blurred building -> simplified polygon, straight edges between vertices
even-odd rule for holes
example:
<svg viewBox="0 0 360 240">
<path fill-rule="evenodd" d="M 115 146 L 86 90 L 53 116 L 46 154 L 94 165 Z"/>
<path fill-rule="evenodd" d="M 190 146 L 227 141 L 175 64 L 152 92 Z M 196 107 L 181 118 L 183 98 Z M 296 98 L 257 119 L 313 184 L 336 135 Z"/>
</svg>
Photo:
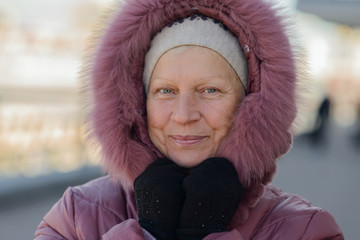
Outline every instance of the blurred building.
<svg viewBox="0 0 360 240">
<path fill-rule="evenodd" d="M 339 125 L 348 126 L 355 124 L 357 117 L 357 110 L 360 103 L 360 61 L 360 0 L 298 0 L 297 5 L 298 15 L 297 19 L 302 37 L 301 41 L 304 45 L 306 52 L 309 65 L 309 76 L 308 81 L 304 83 L 310 91 L 310 95 L 307 99 L 307 108 L 304 112 L 308 115 L 305 119 L 307 129 L 314 125 L 315 116 L 314 114 L 322 101 L 325 97 L 329 97 L 332 103 L 331 115 Z"/>
<path fill-rule="evenodd" d="M 319 16 L 324 19 L 329 21 L 354 27 L 360 27 L 360 17 L 359 13 L 360 7 L 360 0 L 298 0 L 297 7 L 298 10 L 304 12 L 312 14 Z"/>
<path fill-rule="evenodd" d="M 110 1 L 90 0 L 56 0 L 52 1 L 38 0 L 25 1 L 17 0 L 5 0 L 0 2 L 0 170 L 0 180 L 20 176 L 34 177 L 51 173 L 55 171 L 66 172 L 75 170 L 89 164 L 97 164 L 85 144 L 84 117 L 84 108 L 80 93 L 80 84 L 78 78 L 83 51 L 88 45 L 88 39 L 94 23 L 98 21 Z"/>
</svg>

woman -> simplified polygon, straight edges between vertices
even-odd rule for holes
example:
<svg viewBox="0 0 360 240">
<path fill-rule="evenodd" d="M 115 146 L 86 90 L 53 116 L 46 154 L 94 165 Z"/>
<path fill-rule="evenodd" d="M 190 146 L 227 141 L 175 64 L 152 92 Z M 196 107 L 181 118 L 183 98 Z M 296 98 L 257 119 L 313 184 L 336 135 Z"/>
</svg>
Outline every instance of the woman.
<svg viewBox="0 0 360 240">
<path fill-rule="evenodd" d="M 257 239 L 344 239 L 341 231 L 330 214 L 299 197 L 285 193 L 269 185 L 276 170 L 276 159 L 288 151 L 292 144 L 291 126 L 296 114 L 295 97 L 296 72 L 294 52 L 285 33 L 283 19 L 269 3 L 259 0 L 180 0 L 129 0 L 116 12 L 98 43 L 95 56 L 88 70 L 90 89 L 92 93 L 93 105 L 90 117 L 92 132 L 101 145 L 104 158 L 103 163 L 110 176 L 94 180 L 84 185 L 67 189 L 63 197 L 44 218 L 36 232 L 35 239 Z"/>
</svg>

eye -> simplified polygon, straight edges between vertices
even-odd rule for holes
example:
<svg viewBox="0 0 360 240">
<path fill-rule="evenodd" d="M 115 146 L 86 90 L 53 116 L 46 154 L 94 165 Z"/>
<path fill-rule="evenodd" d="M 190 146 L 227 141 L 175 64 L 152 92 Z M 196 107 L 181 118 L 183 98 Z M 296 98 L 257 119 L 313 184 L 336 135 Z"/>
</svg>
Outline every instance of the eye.
<svg viewBox="0 0 360 240">
<path fill-rule="evenodd" d="M 165 88 L 161 89 L 158 91 L 162 94 L 171 94 L 172 93 L 171 89 Z"/>
<path fill-rule="evenodd" d="M 209 89 L 205 89 L 204 92 L 210 94 L 218 92 L 217 91 L 217 89 L 213 88 L 207 88 Z"/>
</svg>

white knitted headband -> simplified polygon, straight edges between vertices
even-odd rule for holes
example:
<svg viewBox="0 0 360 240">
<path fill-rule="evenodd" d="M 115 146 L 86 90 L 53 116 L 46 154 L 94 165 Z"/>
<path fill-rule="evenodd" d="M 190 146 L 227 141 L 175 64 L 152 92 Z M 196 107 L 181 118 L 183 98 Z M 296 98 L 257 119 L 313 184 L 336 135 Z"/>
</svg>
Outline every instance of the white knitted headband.
<svg viewBox="0 0 360 240">
<path fill-rule="evenodd" d="M 247 61 L 244 55 L 238 40 L 224 25 L 217 20 L 201 15 L 193 15 L 187 18 L 179 20 L 169 25 L 160 31 L 152 40 L 150 48 L 145 57 L 145 63 L 143 77 L 143 82 L 147 93 L 151 76 L 157 62 L 164 53 L 173 48 L 188 45 L 192 45 L 210 48 L 218 53 L 230 64 L 237 74 L 241 81 L 245 90 L 247 85 L 248 70 Z"/>
</svg>

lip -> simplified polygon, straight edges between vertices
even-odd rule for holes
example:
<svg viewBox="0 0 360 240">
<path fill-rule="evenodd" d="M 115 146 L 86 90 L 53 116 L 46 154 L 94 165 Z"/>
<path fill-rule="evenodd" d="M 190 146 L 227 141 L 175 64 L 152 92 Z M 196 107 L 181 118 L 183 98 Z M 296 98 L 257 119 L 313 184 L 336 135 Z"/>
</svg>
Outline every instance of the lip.
<svg viewBox="0 0 360 240">
<path fill-rule="evenodd" d="M 182 146 L 192 146 L 202 142 L 209 137 L 206 136 L 190 135 L 182 136 L 184 135 L 171 135 L 170 137 L 175 144 Z"/>
</svg>

